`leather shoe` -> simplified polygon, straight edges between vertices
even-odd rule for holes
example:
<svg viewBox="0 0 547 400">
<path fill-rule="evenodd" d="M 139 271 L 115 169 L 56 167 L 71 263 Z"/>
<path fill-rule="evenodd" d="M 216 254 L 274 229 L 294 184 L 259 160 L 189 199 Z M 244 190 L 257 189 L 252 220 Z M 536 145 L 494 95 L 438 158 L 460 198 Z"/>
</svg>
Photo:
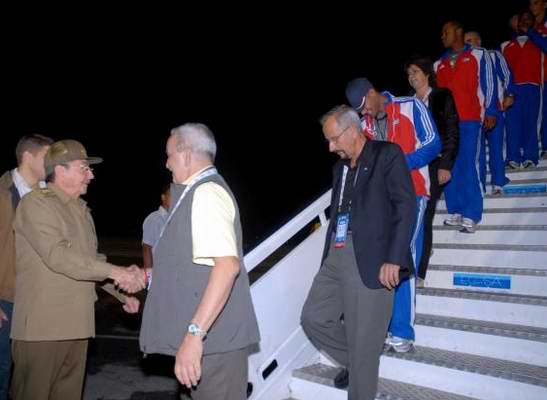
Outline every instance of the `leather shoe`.
<svg viewBox="0 0 547 400">
<path fill-rule="evenodd" d="M 348 387 L 349 383 L 349 372 L 347 368 L 342 368 L 340 372 L 338 373 L 334 379 L 334 385 L 336 388 L 343 389 Z"/>
</svg>

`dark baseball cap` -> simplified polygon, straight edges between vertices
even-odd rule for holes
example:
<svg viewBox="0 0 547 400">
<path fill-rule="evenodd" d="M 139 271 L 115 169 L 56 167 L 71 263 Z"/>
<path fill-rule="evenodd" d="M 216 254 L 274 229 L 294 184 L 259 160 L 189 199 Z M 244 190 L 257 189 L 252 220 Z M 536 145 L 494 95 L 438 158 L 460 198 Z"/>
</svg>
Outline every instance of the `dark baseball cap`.
<svg viewBox="0 0 547 400">
<path fill-rule="evenodd" d="M 97 157 L 88 157 L 86 150 L 80 142 L 73 140 L 63 140 L 55 142 L 51 145 L 44 158 L 44 165 L 47 176 L 52 173 L 55 166 L 68 163 L 69 161 L 82 160 L 86 161 L 90 164 L 96 164 L 101 163 L 104 159 Z"/>
<path fill-rule="evenodd" d="M 345 93 L 347 99 L 350 104 L 356 111 L 361 112 L 365 104 L 367 93 L 374 87 L 367 78 L 362 77 L 354 79 L 347 84 Z"/>
</svg>

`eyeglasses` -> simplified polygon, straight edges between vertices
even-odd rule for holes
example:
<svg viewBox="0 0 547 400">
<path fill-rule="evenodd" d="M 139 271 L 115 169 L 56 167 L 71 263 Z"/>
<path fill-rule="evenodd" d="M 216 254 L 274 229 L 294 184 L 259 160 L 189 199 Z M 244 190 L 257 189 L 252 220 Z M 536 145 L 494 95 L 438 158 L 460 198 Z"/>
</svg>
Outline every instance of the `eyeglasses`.
<svg viewBox="0 0 547 400">
<path fill-rule="evenodd" d="M 93 169 L 88 165 L 84 164 L 80 164 L 79 167 L 79 168 L 82 173 L 93 172 Z"/>
<path fill-rule="evenodd" d="M 325 139 L 327 142 L 328 143 L 336 144 L 340 138 L 351 126 L 351 124 L 341 131 L 341 133 L 335 136 L 329 138 L 325 138 Z"/>
<path fill-rule="evenodd" d="M 93 172 L 93 170 L 89 165 L 85 164 L 80 164 L 78 167 L 81 173 Z M 70 165 L 65 163 L 61 164 L 59 164 L 66 168 L 70 168 Z"/>
</svg>

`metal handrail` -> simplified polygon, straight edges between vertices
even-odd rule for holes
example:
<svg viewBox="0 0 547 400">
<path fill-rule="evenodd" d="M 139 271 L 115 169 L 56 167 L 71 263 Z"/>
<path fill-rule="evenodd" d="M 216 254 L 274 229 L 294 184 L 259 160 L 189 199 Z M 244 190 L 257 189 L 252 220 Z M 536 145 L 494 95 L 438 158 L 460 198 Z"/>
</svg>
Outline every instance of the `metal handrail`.
<svg viewBox="0 0 547 400">
<path fill-rule="evenodd" d="M 327 221 L 325 210 L 329 207 L 331 198 L 331 189 L 321 196 L 301 212 L 246 255 L 245 254 L 244 263 L 248 272 L 252 270 L 289 240 L 311 221 L 317 217 L 320 218 L 321 225 L 326 225 Z"/>
</svg>

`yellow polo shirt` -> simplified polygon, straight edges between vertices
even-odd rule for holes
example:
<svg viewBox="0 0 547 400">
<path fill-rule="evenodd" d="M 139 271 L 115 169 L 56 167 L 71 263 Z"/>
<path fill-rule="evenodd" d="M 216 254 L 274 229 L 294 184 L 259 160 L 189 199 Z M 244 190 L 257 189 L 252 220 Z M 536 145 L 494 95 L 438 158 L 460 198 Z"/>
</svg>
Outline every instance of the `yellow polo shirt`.
<svg viewBox="0 0 547 400">
<path fill-rule="evenodd" d="M 238 257 L 238 251 L 234 226 L 235 216 L 235 207 L 231 197 L 223 187 L 213 182 L 208 182 L 198 186 L 194 193 L 191 218 L 192 228 L 192 245 L 193 253 L 192 258 L 194 263 L 209 266 L 214 266 L 213 258 L 231 256 Z M 186 180 L 183 184 L 188 184 L 197 175 L 203 171 L 202 169 Z"/>
</svg>

